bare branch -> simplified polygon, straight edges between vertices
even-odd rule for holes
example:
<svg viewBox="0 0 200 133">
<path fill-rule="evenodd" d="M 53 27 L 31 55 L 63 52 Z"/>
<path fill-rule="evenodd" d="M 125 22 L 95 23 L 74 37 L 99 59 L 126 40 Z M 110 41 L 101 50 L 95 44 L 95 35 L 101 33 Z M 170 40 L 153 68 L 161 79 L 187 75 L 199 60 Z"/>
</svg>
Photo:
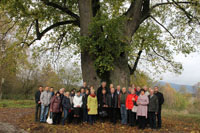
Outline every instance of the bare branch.
<svg viewBox="0 0 200 133">
<path fill-rule="evenodd" d="M 171 35 L 174 40 L 175 38 L 171 32 L 162 24 L 152 16 L 150 15 L 151 18 L 163 28 Z"/>
<path fill-rule="evenodd" d="M 173 0 L 172 0 L 174 3 L 176 7 L 177 5 L 177 8 L 184 12 L 184 13 L 189 20 L 188 23 L 192 22 L 193 17 L 198 23 L 200 26 L 200 23 L 197 17 L 196 17 L 192 15 L 187 11 L 177 2 Z"/>
<path fill-rule="evenodd" d="M 164 2 L 162 3 L 158 3 L 154 5 L 150 8 L 150 13 L 154 8 L 165 5 L 170 5 L 175 3 L 173 2 Z M 199 3 L 195 2 L 190 2 L 184 1 L 186 2 L 176 2 L 179 4 L 190 4 L 197 5 Z"/>
<path fill-rule="evenodd" d="M 9 27 L 6 31 L 7 32 L 1 33 L 2 35 L 1 41 L 3 41 L 6 36 L 9 32 L 9 31 L 13 29 L 17 22 L 18 21 L 15 21 L 12 26 Z"/>
<path fill-rule="evenodd" d="M 48 0 L 42 0 L 40 1 L 44 1 L 43 2 L 45 5 L 53 7 L 60 10 L 61 11 L 62 11 L 71 16 L 77 20 L 80 21 L 80 17 L 76 14 L 74 13 L 66 7 L 62 7 L 61 5 L 51 2 Z"/>
<path fill-rule="evenodd" d="M 151 48 L 156 55 L 160 57 L 164 60 L 168 62 L 168 63 L 172 63 L 172 61 L 167 59 L 163 56 L 156 52 L 156 51 L 152 46 Z"/>
</svg>

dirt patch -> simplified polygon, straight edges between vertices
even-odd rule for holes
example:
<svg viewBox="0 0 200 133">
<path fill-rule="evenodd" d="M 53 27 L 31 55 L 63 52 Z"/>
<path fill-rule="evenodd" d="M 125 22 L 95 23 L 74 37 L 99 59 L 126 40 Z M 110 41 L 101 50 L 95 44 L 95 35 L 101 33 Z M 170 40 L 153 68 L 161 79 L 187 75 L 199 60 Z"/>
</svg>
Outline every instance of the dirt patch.
<svg viewBox="0 0 200 133">
<path fill-rule="evenodd" d="M 14 126 L 8 123 L 2 122 L 0 122 L 0 133 L 27 133 L 25 130 L 17 128 Z"/>
<path fill-rule="evenodd" d="M 59 125 L 49 125 L 45 123 L 35 123 L 34 120 L 34 108 L 19 109 L 15 108 L 0 108 L 0 119 L 1 123 L 9 123 L 10 125 L 8 126 L 10 130 L 11 131 L 15 130 L 19 132 L 22 130 L 19 129 L 24 129 L 23 131 L 37 133 L 67 133 L 97 133 L 103 133 L 108 132 L 115 133 L 128 132 L 126 133 L 151 132 L 160 132 L 164 133 L 171 132 L 181 132 L 185 133 L 191 132 L 195 132 L 199 133 L 200 131 L 200 126 L 199 124 L 189 120 L 187 121 L 182 120 L 171 117 L 163 117 L 163 125 L 162 129 L 158 130 L 144 129 L 146 130 L 138 130 L 137 127 L 122 126 L 120 123 L 115 124 L 117 125 L 112 125 L 112 124 L 108 122 L 104 123 L 97 122 L 92 126 L 88 124 L 78 124 L 80 125 L 74 124 L 66 124 L 65 126 Z M 1 133 L 1 129 L 0 127 L 0 131 Z"/>
</svg>

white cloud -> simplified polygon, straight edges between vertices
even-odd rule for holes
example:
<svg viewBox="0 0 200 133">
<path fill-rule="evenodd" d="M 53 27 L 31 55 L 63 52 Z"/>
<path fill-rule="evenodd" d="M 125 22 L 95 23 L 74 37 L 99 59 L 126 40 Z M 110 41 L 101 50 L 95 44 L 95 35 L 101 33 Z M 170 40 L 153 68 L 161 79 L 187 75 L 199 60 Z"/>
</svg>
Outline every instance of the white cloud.
<svg viewBox="0 0 200 133">
<path fill-rule="evenodd" d="M 162 77 L 163 77 L 163 81 L 174 83 L 188 85 L 193 85 L 197 83 L 198 82 L 200 82 L 200 54 L 198 53 L 194 53 L 186 57 L 182 55 L 179 55 L 175 57 L 175 60 L 181 62 L 183 65 L 184 70 L 183 71 L 181 75 L 177 75 L 173 73 L 168 72 L 163 74 Z"/>
</svg>

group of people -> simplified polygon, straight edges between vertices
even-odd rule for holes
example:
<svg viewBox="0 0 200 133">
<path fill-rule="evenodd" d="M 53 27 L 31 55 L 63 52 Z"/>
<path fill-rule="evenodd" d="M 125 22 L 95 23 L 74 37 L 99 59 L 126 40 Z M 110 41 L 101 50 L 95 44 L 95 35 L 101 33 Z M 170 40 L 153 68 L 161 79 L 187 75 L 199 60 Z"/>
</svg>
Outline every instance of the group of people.
<svg viewBox="0 0 200 133">
<path fill-rule="evenodd" d="M 41 123 L 46 122 L 48 116 L 53 119 L 53 124 L 60 124 L 65 125 L 66 120 L 69 123 L 73 122 L 78 123 L 83 122 L 87 122 L 91 124 L 91 125 L 98 120 L 102 122 L 109 121 L 114 124 L 121 119 L 121 124 L 126 125 L 134 126 L 138 125 L 139 129 L 144 129 L 148 124 L 152 129 L 161 128 L 161 109 L 164 102 L 164 98 L 162 93 L 157 89 L 159 89 L 156 85 L 153 89 L 146 86 L 142 88 L 138 86 L 133 85 L 127 89 L 125 87 L 121 88 L 120 85 L 117 85 L 115 90 L 113 83 L 112 85 L 111 83 L 108 89 L 106 82 L 102 82 L 100 87 L 99 87 L 96 92 L 93 86 L 87 87 L 87 83 L 85 81 L 82 87 L 78 90 L 74 89 L 65 92 L 65 88 L 61 88 L 61 89 L 55 93 L 53 87 L 45 87 L 43 91 L 43 86 L 40 86 L 38 91 L 36 92 L 35 97 L 36 106 L 35 121 L 40 121 Z"/>
</svg>

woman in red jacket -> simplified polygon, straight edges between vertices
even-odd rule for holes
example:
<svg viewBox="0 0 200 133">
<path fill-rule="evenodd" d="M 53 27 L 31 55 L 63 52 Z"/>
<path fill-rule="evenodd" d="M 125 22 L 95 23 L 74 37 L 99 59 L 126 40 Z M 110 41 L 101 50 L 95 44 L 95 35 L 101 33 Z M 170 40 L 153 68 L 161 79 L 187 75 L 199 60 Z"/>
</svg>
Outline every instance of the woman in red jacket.
<svg viewBox="0 0 200 133">
<path fill-rule="evenodd" d="M 128 95 L 126 99 L 126 107 L 128 114 L 128 122 L 130 126 L 134 126 L 136 123 L 136 113 L 133 108 L 135 105 L 136 107 L 136 102 L 138 97 L 135 93 L 135 90 L 133 89 L 131 89 L 131 94 Z"/>
</svg>

